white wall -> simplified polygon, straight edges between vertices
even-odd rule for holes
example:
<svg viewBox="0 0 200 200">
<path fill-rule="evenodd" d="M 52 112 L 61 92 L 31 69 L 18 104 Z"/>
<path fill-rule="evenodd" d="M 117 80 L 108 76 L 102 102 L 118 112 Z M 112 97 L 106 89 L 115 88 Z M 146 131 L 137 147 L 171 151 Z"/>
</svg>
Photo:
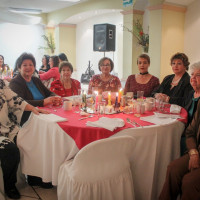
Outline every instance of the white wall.
<svg viewBox="0 0 200 200">
<path fill-rule="evenodd" d="M 87 68 L 89 59 L 91 61 L 92 67 L 95 71 L 95 75 L 100 73 L 98 69 L 98 61 L 104 56 L 104 52 L 94 52 L 93 49 L 93 25 L 96 24 L 100 24 L 107 23 L 116 25 L 116 52 L 115 50 L 114 55 L 113 57 L 113 52 L 107 52 L 106 51 L 105 56 L 110 57 L 113 61 L 114 59 L 114 72 L 118 74 L 120 79 L 121 77 L 120 70 L 118 70 L 122 67 L 123 59 L 123 33 L 121 25 L 122 25 L 123 21 L 123 16 L 119 13 L 109 13 L 111 14 L 106 14 L 99 16 L 94 17 L 86 20 L 81 23 L 77 24 L 76 39 L 76 48 L 77 72 L 73 72 L 73 77 L 78 78 L 76 79 L 80 80 L 81 74 L 84 73 Z"/>
<path fill-rule="evenodd" d="M 184 50 L 187 55 L 188 55 L 191 65 L 192 64 L 195 62 L 200 61 L 200 11 L 200 1 L 198 0 L 196 0 L 189 6 L 186 13 L 185 23 L 185 27 L 184 46 Z"/>
<path fill-rule="evenodd" d="M 16 60 L 22 52 L 27 52 L 31 53 L 35 56 L 36 60 L 36 65 L 38 69 L 42 64 L 41 60 L 44 53 L 44 51 L 37 48 L 40 46 L 44 46 L 43 44 L 44 42 L 41 36 L 42 35 L 44 34 L 44 30 L 42 25 L 22 25 L 7 23 L 0 23 L 0 54 L 4 56 L 5 63 L 9 65 L 11 69 L 15 67 L 14 66 Z"/>
</svg>

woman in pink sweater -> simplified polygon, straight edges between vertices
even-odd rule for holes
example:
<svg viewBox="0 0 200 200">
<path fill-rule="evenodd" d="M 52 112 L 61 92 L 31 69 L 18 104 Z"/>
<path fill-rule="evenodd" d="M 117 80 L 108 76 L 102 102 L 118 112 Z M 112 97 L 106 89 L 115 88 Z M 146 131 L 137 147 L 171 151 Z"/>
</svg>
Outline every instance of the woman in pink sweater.
<svg viewBox="0 0 200 200">
<path fill-rule="evenodd" d="M 60 78 L 59 68 L 58 67 L 59 63 L 59 59 L 58 56 L 51 56 L 49 60 L 50 70 L 48 70 L 48 71 L 41 74 L 39 76 L 42 81 L 47 88 L 50 88 L 51 82 Z"/>
</svg>

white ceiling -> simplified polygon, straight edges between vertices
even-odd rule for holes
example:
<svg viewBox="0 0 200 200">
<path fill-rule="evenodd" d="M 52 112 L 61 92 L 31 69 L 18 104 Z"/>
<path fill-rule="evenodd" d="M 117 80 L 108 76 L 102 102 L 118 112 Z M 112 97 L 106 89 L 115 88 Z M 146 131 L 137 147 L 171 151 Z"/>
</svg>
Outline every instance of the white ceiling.
<svg viewBox="0 0 200 200">
<path fill-rule="evenodd" d="M 69 2 L 69 0 L 0 0 L 0 9 L 11 7 L 21 8 L 36 9 L 41 9 L 42 13 L 46 13 L 58 10 L 62 8 L 69 7 L 76 4 L 79 4 L 88 0 L 81 0 L 78 2 Z M 119 12 L 119 10 L 116 10 L 105 9 L 101 10 L 95 10 L 82 13 L 79 14 L 71 17 L 62 22 L 67 23 L 76 24 L 93 16 L 102 15 L 106 13 L 115 12 Z M 187 6 L 191 4 L 191 3 L 196 0 L 165 0 L 166 3 L 172 3 L 178 5 Z M 144 10 L 148 5 L 148 0 L 137 0 L 134 7 L 135 9 Z M 78 1 L 76 0 L 75 0 L 73 1 Z"/>
<path fill-rule="evenodd" d="M 88 1 L 86 0 L 81 0 L 77 2 L 76 1 L 78 0 L 74 0 L 74 2 L 71 2 L 67 0 L 0 0 L 0 7 L 5 7 L 3 8 L 11 7 L 20 8 L 37 9 L 41 9 L 42 11 L 42 13 L 47 13 L 61 9 L 67 7 L 80 3 L 84 2 L 82 1 Z"/>
</svg>

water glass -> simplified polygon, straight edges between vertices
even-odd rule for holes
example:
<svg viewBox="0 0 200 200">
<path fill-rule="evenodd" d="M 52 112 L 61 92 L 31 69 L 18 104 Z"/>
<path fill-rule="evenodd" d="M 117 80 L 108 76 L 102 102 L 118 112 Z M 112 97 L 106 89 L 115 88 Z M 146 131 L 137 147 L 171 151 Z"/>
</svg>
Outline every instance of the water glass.
<svg viewBox="0 0 200 200">
<path fill-rule="evenodd" d="M 143 101 L 143 99 L 144 91 L 137 91 L 137 100 L 139 101 Z"/>
<path fill-rule="evenodd" d="M 145 105 L 141 102 L 137 102 L 136 107 L 136 113 L 139 114 L 143 114 L 145 111 Z"/>
<path fill-rule="evenodd" d="M 105 114 L 105 109 L 106 103 L 104 102 L 98 102 L 97 109 L 97 113 L 102 115 Z"/>
<path fill-rule="evenodd" d="M 156 106 L 156 110 L 161 111 L 159 112 L 163 112 L 164 108 L 164 102 L 162 100 L 156 99 L 155 106 Z"/>
<path fill-rule="evenodd" d="M 78 94 L 80 97 L 83 93 L 83 90 L 82 89 L 78 89 Z"/>
</svg>

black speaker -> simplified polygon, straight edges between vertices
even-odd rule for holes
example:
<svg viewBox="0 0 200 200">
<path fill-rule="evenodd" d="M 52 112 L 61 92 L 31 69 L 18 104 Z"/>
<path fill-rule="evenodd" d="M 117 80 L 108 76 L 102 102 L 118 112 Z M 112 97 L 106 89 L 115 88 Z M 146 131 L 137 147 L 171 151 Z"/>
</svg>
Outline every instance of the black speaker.
<svg viewBox="0 0 200 200">
<path fill-rule="evenodd" d="M 95 51 L 99 51 L 103 52 L 108 51 L 115 51 L 115 38 L 116 26 L 111 24 L 96 24 L 94 25 L 93 46 L 93 50 Z"/>
</svg>

